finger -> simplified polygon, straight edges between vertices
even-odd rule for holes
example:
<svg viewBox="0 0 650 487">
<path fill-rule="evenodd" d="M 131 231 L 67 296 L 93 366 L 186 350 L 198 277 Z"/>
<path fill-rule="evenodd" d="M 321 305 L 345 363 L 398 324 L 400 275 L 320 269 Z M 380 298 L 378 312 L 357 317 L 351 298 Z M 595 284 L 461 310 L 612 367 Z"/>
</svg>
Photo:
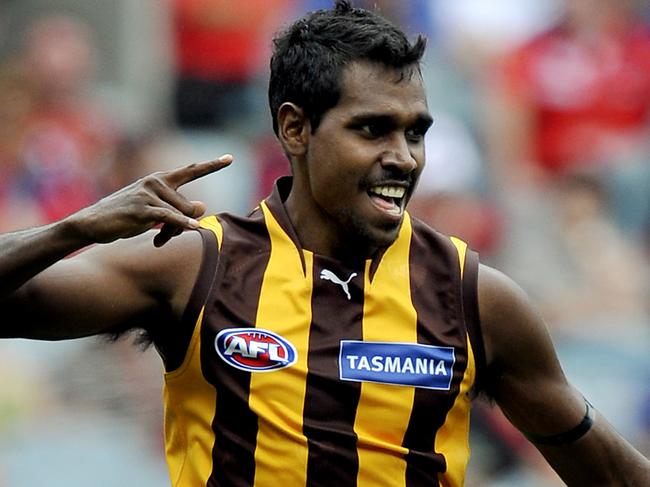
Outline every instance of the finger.
<svg viewBox="0 0 650 487">
<path fill-rule="evenodd" d="M 195 218 L 185 215 L 175 208 L 164 201 L 160 200 L 153 204 L 148 206 L 143 216 L 144 220 L 148 220 L 154 224 L 164 224 L 181 228 L 196 229 L 201 225 Z"/>
<path fill-rule="evenodd" d="M 202 215 L 201 209 L 206 206 L 199 202 L 194 202 L 189 200 L 183 195 L 176 190 L 162 184 L 154 190 L 157 197 L 185 215 L 191 217 L 197 217 Z"/>
<path fill-rule="evenodd" d="M 191 216 L 194 218 L 199 218 L 204 215 L 207 210 L 207 207 L 205 203 L 200 201 L 191 201 L 191 203 L 194 207 L 194 212 Z"/>
<path fill-rule="evenodd" d="M 215 160 L 195 163 L 168 172 L 164 177 L 168 184 L 175 189 L 187 183 L 217 171 L 227 166 L 232 162 L 233 158 L 232 154 L 225 154 Z"/>
<path fill-rule="evenodd" d="M 164 224 L 161 228 L 158 234 L 155 235 L 153 241 L 155 247 L 161 247 L 174 237 L 179 235 L 183 232 L 183 228 L 174 225 Z"/>
</svg>

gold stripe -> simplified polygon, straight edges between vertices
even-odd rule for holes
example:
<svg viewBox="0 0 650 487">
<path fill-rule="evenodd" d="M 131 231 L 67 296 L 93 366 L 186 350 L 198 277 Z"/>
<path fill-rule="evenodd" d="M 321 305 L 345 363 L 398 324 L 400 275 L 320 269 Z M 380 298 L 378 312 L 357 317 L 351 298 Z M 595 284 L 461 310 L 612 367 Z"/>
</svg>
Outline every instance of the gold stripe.
<svg viewBox="0 0 650 487">
<path fill-rule="evenodd" d="M 463 275 L 465 260 L 466 253 L 467 249 L 467 244 L 463 241 L 455 237 L 450 237 L 450 239 L 455 246 L 457 250 L 458 254 L 460 269 L 460 275 L 462 280 Z"/>
<path fill-rule="evenodd" d="M 213 231 L 216 235 L 219 249 L 221 248 L 221 244 L 223 239 L 223 230 L 221 225 L 216 216 L 212 215 L 200 220 L 200 227 Z"/>
<path fill-rule="evenodd" d="M 466 369 L 461 382 L 459 392 L 452 407 L 448 413 L 444 423 L 437 433 L 435 441 L 435 451 L 442 454 L 446 458 L 447 472 L 439 474 L 439 484 L 444 487 L 460 487 L 464 485 L 464 478 L 470 453 L 469 442 L 469 432 L 471 399 L 469 393 L 475 379 L 475 359 L 469 338 L 467 335 L 466 344 L 468 357 Z M 463 276 L 467 249 L 467 244 L 458 238 L 452 237 L 450 239 L 457 249 L 460 269 L 461 281 Z"/>
<path fill-rule="evenodd" d="M 215 438 L 211 423 L 215 415 L 216 389 L 206 381 L 202 374 L 200 333 L 204 310 L 203 306 L 196 321 L 186 356 L 181 366 L 174 371 L 165 374 L 164 401 L 165 435 L 166 453 L 172 486 L 204 485 L 212 473 L 212 448 Z M 209 216 L 200 220 L 200 226 L 213 232 L 217 239 L 217 244 L 220 248 L 223 237 L 223 228 L 215 216 Z M 192 461 L 186 462 L 189 457 Z"/>
<path fill-rule="evenodd" d="M 447 472 L 439 474 L 439 482 L 442 487 L 463 487 L 465 478 L 465 474 L 470 453 L 469 440 L 469 432 L 471 399 L 469 393 L 475 379 L 475 364 L 473 351 L 468 337 L 467 339 L 468 363 L 460 386 L 460 390 L 451 409 L 448 413 L 444 423 L 437 433 L 435 443 L 435 451 L 444 455 L 447 465 Z"/>
<path fill-rule="evenodd" d="M 215 413 L 216 389 L 204 379 L 201 370 L 201 353 L 200 332 L 204 309 L 202 308 L 196 323 L 185 361 L 177 370 L 165 374 L 164 398 L 165 438 L 167 462 L 173 486 L 205 485 L 212 472 L 212 446 L 214 442 L 214 433 L 210 425 Z"/>
<path fill-rule="evenodd" d="M 401 446 L 408 425 L 415 394 L 415 388 L 363 382 L 354 428 L 358 438 L 359 471 L 358 487 L 384 485 L 389 481 L 397 485 L 404 485 L 406 466 L 405 456 L 409 450 Z M 411 223 L 406 215 L 396 242 L 386 251 L 371 283 L 369 279 L 370 262 L 367 263 L 365 275 L 365 297 L 363 319 L 363 341 L 390 341 L 412 343 L 417 342 L 417 315 L 411 301 L 409 267 L 409 256 L 411 237 Z M 387 336 L 386 327 L 390 326 L 391 334 Z"/>
<path fill-rule="evenodd" d="M 265 203 L 261 203 L 271 240 L 271 254 L 262 285 L 256 322 L 257 327 L 277 333 L 293 344 L 298 353 L 297 362 L 291 367 L 270 372 L 252 373 L 250 387 L 249 406 L 259 417 L 257 441 L 255 455 L 256 469 L 254 486 L 297 486 L 306 484 L 308 450 L 306 437 L 302 434 L 303 424 L 303 406 L 306 389 L 307 357 L 311 316 L 311 306 L 313 255 L 305 252 L 306 275 L 303 270 L 298 250 L 273 217 Z M 283 465 L 292 465 L 292 468 L 283 468 Z"/>
</svg>

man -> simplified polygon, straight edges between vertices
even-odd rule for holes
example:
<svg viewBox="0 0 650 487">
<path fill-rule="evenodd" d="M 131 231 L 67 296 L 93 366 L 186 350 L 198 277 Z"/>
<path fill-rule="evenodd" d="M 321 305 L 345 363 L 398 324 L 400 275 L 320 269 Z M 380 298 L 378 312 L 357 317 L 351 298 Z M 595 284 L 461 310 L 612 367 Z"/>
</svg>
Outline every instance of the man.
<svg viewBox="0 0 650 487">
<path fill-rule="evenodd" d="M 120 333 L 136 327 L 144 329 L 166 362 L 166 448 L 172 484 L 182 486 L 215 485 L 392 485 L 462 485 L 468 456 L 469 406 L 474 393 L 485 391 L 498 403 L 516 427 L 526 433 L 566 482 L 572 485 L 647 485 L 650 481 L 650 463 L 619 436 L 567 382 L 559 366 L 543 322 L 509 278 L 479 263 L 462 242 L 441 235 L 408 216 L 404 210 L 424 163 L 423 136 L 431 123 L 419 68 L 425 41 L 410 44 L 399 30 L 373 13 L 352 8 L 348 0 L 338 0 L 334 9 L 313 13 L 290 26 L 275 42 L 269 93 L 275 131 L 292 165 L 293 179 L 280 180 L 271 196 L 246 218 L 223 214 L 196 221 L 205 209 L 201 203 L 188 201 L 177 191 L 180 186 L 230 164 L 231 156 L 150 176 L 53 225 L 2 236 L 0 247 L 4 319 L 1 335 L 54 340 L 103 333 Z M 102 243 L 69 259 L 63 257 L 94 243 Z M 147 229 L 163 224 L 153 239 Z M 200 226 L 200 232 L 180 232 Z"/>
</svg>

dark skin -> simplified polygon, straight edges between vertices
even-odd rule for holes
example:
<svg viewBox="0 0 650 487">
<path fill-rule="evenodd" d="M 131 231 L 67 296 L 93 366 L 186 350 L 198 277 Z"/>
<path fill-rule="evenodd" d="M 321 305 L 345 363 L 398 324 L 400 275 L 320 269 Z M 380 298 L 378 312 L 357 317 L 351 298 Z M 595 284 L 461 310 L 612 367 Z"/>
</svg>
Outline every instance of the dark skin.
<svg viewBox="0 0 650 487">
<path fill-rule="evenodd" d="M 178 190 L 182 185 L 221 169 L 232 161 L 232 156 L 226 155 L 217 160 L 190 165 L 171 171 L 152 174 L 61 221 L 47 226 L 3 235 L 0 241 L 3 306 L 10 318 L 2 324 L 1 336 L 54 340 L 68 339 L 127 329 L 136 325 L 151 331 L 162 314 L 168 315 L 165 324 L 177 323 L 182 315 L 201 261 L 202 238 L 195 232 L 181 232 L 198 227 L 196 220 L 205 210 L 204 203 L 188 201 Z M 96 243 L 105 244 L 93 246 L 71 258 L 63 257 Z M 161 223 L 161 228 L 156 232 L 150 230 Z"/>
<path fill-rule="evenodd" d="M 396 237 L 401 224 L 403 209 L 415 188 L 415 184 L 424 165 L 424 135 L 432 122 L 424 95 L 424 89 L 419 72 L 411 70 L 393 71 L 373 64 L 359 63 L 344 73 L 344 82 L 346 87 L 337 105 L 328 111 L 315 133 L 305 119 L 301 109 L 290 103 L 283 104 L 278 111 L 282 126 L 281 141 L 293 157 L 294 181 L 287 203 L 287 208 L 302 244 L 317 253 L 342 258 L 349 254 L 367 256 L 373 255 L 378 249 L 391 243 Z M 369 196 L 369 189 L 379 185 L 393 186 L 406 191 L 402 201 L 393 212 L 377 205 L 377 200 Z M 404 76 L 410 78 L 397 83 Z"/>
<path fill-rule="evenodd" d="M 197 232 L 178 232 L 193 228 L 205 205 L 189 201 L 177 191 L 181 185 L 220 169 L 232 161 L 229 155 L 221 159 L 150 176 L 78 213 L 49 226 L 0 236 L 0 270 L 4 316 L 0 336 L 56 340 L 104 333 L 134 326 L 166 326 L 167 333 L 157 334 L 172 337 L 185 308 L 201 262 L 201 240 Z M 291 159 L 295 180 L 286 208 L 305 249 L 340 259 L 359 254 L 368 257 L 395 238 L 405 202 L 411 195 L 424 161 L 423 135 L 430 123 L 422 81 L 416 71 L 412 77 L 372 63 L 354 63 L 343 72 L 343 94 L 338 105 L 325 114 L 319 128 L 314 132 L 300 107 L 287 102 L 278 109 L 279 139 Z M 489 392 L 517 429 L 546 437 L 570 430 L 582 420 L 586 409 L 582 396 L 568 382 L 561 369 L 544 322 L 518 286 L 500 272 L 482 265 L 479 272 L 479 307 L 488 364 Z M 569 446 L 537 447 L 569 486 L 650 486 L 650 463 L 611 428 L 599 414 L 591 431 Z M 378 185 L 404 187 L 404 201 L 392 206 L 373 197 L 371 188 Z M 69 259 L 62 258 L 93 243 L 102 243 Z M 149 230 L 158 223 L 165 224 L 156 236 Z"/>
</svg>

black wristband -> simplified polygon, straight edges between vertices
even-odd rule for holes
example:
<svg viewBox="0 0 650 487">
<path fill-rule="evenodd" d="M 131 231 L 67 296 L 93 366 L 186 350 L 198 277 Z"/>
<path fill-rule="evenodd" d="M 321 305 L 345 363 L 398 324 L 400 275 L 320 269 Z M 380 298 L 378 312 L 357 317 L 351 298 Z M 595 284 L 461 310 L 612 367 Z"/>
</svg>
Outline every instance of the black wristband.
<svg viewBox="0 0 650 487">
<path fill-rule="evenodd" d="M 530 434 L 525 434 L 529 441 L 539 445 L 546 445 L 557 446 L 570 444 L 576 441 L 586 434 L 591 428 L 594 422 L 594 419 L 592 413 L 592 405 L 585 399 L 586 410 L 585 415 L 580 423 L 575 427 L 568 431 L 554 435 L 549 436 L 545 436 Z"/>
</svg>

